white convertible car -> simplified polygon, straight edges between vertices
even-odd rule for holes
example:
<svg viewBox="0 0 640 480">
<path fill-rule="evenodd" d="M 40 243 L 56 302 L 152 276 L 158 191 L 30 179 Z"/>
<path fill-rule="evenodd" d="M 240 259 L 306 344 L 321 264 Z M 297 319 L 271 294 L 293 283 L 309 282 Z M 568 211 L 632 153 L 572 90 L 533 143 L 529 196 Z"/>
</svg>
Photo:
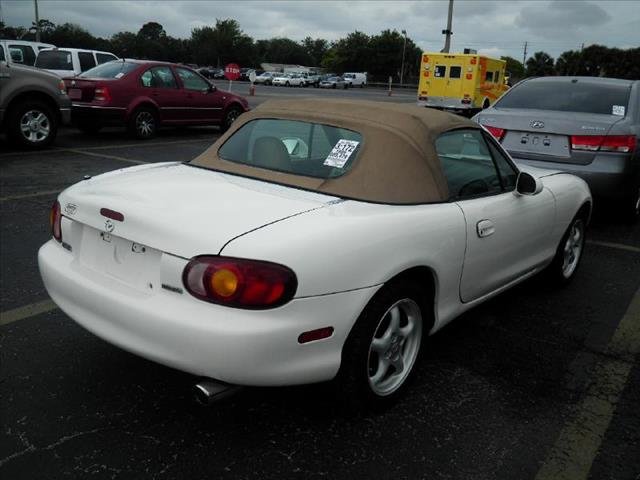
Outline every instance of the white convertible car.
<svg viewBox="0 0 640 480">
<path fill-rule="evenodd" d="M 151 164 L 114 171 L 87 179 L 62 191 L 52 210 L 52 238 L 39 251 L 40 270 L 49 295 L 70 317 L 98 336 L 130 352 L 205 378 L 197 386 L 204 401 L 237 385 L 278 386 L 335 380 L 344 396 L 361 406 L 384 406 L 403 392 L 419 358 L 424 339 L 465 311 L 542 270 L 563 284 L 574 276 L 581 257 L 592 200 L 587 184 L 573 175 L 547 170 L 519 169 L 492 136 L 471 121 L 445 113 L 408 105 L 320 99 L 314 100 L 269 102 L 241 116 L 211 148 L 191 162 Z"/>
</svg>

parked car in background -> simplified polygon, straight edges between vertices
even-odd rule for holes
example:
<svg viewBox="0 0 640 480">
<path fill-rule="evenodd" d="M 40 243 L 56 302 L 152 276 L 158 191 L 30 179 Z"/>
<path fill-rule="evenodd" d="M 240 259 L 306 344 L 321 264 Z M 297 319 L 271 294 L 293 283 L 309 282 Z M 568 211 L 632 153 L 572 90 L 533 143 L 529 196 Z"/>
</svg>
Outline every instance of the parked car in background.
<svg viewBox="0 0 640 480">
<path fill-rule="evenodd" d="M 560 285 L 569 282 L 578 272 L 592 200 L 586 183 L 575 176 L 529 167 L 520 171 L 490 134 L 468 119 L 412 105 L 323 99 L 267 102 L 237 121 L 228 132 L 194 161 L 141 165 L 96 176 L 63 190 L 51 211 L 52 237 L 38 251 L 39 270 L 50 298 L 75 321 L 103 339 L 136 354 L 201 377 L 196 390 L 204 403 L 231 386 L 284 386 L 333 380 L 344 402 L 361 409 L 386 407 L 402 395 L 419 366 L 426 339 L 461 314 L 541 271 Z"/>
<path fill-rule="evenodd" d="M 5 51 L 5 60 L 9 65 L 14 64 L 21 64 L 30 66 L 34 65 L 39 51 L 43 49 L 52 48 L 56 46 L 54 45 L 45 43 L 17 40 L 0 40 L 0 47 Z"/>
<path fill-rule="evenodd" d="M 291 84 L 291 74 L 287 73 L 278 73 L 273 77 L 272 81 L 272 85 L 277 86 L 290 86 Z"/>
<path fill-rule="evenodd" d="M 306 85 L 312 85 L 316 88 L 318 88 L 321 80 L 321 75 L 317 74 L 309 73 L 304 73 L 302 74 L 301 74 L 305 80 Z"/>
<path fill-rule="evenodd" d="M 161 62 L 134 60 L 119 60 L 98 66 L 76 77 L 65 79 L 72 105 L 72 121 L 81 129 L 89 133 L 94 133 L 104 126 L 126 126 L 130 132 L 138 138 L 145 139 L 153 137 L 161 125 L 219 125 L 224 132 L 237 117 L 249 109 L 248 103 L 243 97 L 219 90 L 195 71 L 185 66 Z"/>
<path fill-rule="evenodd" d="M 340 88 L 347 89 L 349 84 L 341 77 L 337 76 L 333 76 L 323 80 L 319 83 L 320 88 L 331 88 L 333 89 Z"/>
<path fill-rule="evenodd" d="M 280 74 L 274 72 L 263 72 L 262 74 L 257 76 L 255 80 L 255 84 L 271 85 L 273 81 L 274 77 L 275 77 Z"/>
<path fill-rule="evenodd" d="M 28 66 L 15 63 L 8 64 L 4 46 L 0 44 L 0 130 L 6 131 L 11 139 L 24 148 L 35 149 L 45 148 L 55 140 L 59 125 L 69 123 L 71 115 L 71 101 L 67 95 L 64 82 L 54 74 Z"/>
<path fill-rule="evenodd" d="M 640 81 L 592 77 L 546 77 L 525 80 L 517 84 L 500 98 L 493 106 L 477 114 L 474 119 L 490 131 L 518 163 L 570 172 L 586 180 L 595 196 L 604 200 L 616 202 L 630 219 L 638 219 L 640 212 Z"/>
<path fill-rule="evenodd" d="M 350 87 L 353 87 L 357 86 L 361 88 L 365 87 L 367 84 L 367 73 L 354 72 L 356 73 L 343 73 L 343 77 L 347 83 L 348 82 Z"/>
<path fill-rule="evenodd" d="M 35 66 L 55 74 L 61 77 L 65 77 L 77 75 L 98 65 L 115 60 L 119 60 L 117 56 L 109 52 L 71 48 L 53 48 L 40 50 L 36 59 Z"/>
<path fill-rule="evenodd" d="M 203 67 L 196 70 L 200 75 L 206 78 L 211 80 L 215 78 L 215 74 L 216 72 L 215 70 L 210 68 Z"/>
<path fill-rule="evenodd" d="M 255 70 L 252 68 L 244 67 L 240 69 L 240 75 L 239 80 L 242 81 L 249 81 L 249 77 L 250 73 Z"/>
</svg>

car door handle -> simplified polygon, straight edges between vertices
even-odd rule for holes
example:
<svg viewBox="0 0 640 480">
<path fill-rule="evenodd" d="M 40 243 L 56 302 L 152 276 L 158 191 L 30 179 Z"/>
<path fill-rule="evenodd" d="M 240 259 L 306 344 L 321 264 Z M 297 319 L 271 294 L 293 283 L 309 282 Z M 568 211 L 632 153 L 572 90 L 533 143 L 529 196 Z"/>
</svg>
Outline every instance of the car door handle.
<svg viewBox="0 0 640 480">
<path fill-rule="evenodd" d="M 160 95 L 159 92 L 152 92 L 152 96 L 156 97 Z"/>
<path fill-rule="evenodd" d="M 489 220 L 485 220 L 478 221 L 477 226 L 477 231 L 478 237 L 482 238 L 487 237 L 491 235 L 495 232 L 495 228 L 494 223 Z"/>
</svg>

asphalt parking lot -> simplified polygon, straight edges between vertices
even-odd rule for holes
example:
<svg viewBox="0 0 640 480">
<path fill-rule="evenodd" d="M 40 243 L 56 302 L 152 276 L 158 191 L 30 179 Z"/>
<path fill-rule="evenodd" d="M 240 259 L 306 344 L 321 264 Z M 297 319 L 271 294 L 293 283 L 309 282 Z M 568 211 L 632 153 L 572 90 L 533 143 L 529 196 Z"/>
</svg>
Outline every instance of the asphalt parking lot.
<svg viewBox="0 0 640 480">
<path fill-rule="evenodd" d="M 359 418 L 338 410 L 333 393 L 326 385 L 272 389 L 249 388 L 210 408 L 201 408 L 191 400 L 193 377 L 128 354 L 88 333 L 63 314 L 48 298 L 37 271 L 36 250 L 49 238 L 48 213 L 58 191 L 88 175 L 148 162 L 187 161 L 204 151 L 219 135 L 217 128 L 168 129 L 148 143 L 133 140 L 114 128 L 92 137 L 64 128 L 52 150 L 22 153 L 0 143 L 0 362 L 0 479 L 62 478 L 227 478 L 231 479 L 346 478 L 381 479 L 640 479 L 640 242 L 640 228 L 617 221 L 614 211 L 599 210 L 594 217 L 584 258 L 573 283 L 557 291 L 537 277 L 465 314 L 429 340 L 415 381 L 404 400 L 385 413 Z M 270 98 L 286 95 L 333 95 L 412 102 L 413 94 L 371 90 L 327 91 L 258 87 L 258 96 L 249 98 L 252 107 Z M 238 84 L 232 90 L 246 94 L 247 84 Z"/>
</svg>

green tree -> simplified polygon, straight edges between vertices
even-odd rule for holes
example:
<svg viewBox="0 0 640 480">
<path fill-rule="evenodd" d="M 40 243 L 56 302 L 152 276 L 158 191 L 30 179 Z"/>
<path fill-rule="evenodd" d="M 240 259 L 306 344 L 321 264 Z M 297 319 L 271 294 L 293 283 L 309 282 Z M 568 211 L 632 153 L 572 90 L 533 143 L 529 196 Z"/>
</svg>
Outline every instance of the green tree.
<svg viewBox="0 0 640 480">
<path fill-rule="evenodd" d="M 77 24 L 69 23 L 65 23 L 56 27 L 41 36 L 44 42 L 51 43 L 59 47 L 80 48 L 94 49 L 99 47 L 99 40 L 86 30 Z"/>
<path fill-rule="evenodd" d="M 525 77 L 525 72 L 523 64 L 514 58 L 509 56 L 503 56 L 500 58 L 506 62 L 506 71 L 510 76 L 511 84 Z"/>
<path fill-rule="evenodd" d="M 319 66 L 326 54 L 329 48 L 329 44 L 327 40 L 319 38 L 313 39 L 308 36 L 302 41 L 302 45 L 309 59 L 310 66 Z"/>
<path fill-rule="evenodd" d="M 166 33 L 162 25 L 156 22 L 149 22 L 144 24 L 138 32 L 138 36 L 144 40 L 153 41 L 160 41 L 166 37 Z"/>
<path fill-rule="evenodd" d="M 210 65 L 222 67 L 228 63 L 233 62 L 242 65 L 251 66 L 255 61 L 254 39 L 243 33 L 238 22 L 232 19 L 217 20 L 214 28 L 207 26 L 192 29 L 190 44 L 193 55 L 193 61 L 202 65 Z"/>
<path fill-rule="evenodd" d="M 545 52 L 539 51 L 540 52 L 535 52 L 533 56 L 526 61 L 526 76 L 546 76 L 554 74 L 554 59 L 550 55 Z"/>
<path fill-rule="evenodd" d="M 386 81 L 387 76 L 392 76 L 396 81 L 399 79 L 402 62 L 402 53 L 405 39 L 403 35 L 396 30 L 387 30 L 382 31 L 379 35 L 371 37 L 370 47 L 371 57 L 369 72 L 379 81 Z M 417 76 L 420 62 L 421 51 L 410 38 L 407 38 L 405 52 L 405 72 L 404 77 L 406 81 L 413 77 Z"/>
<path fill-rule="evenodd" d="M 581 52 L 570 50 L 562 53 L 555 62 L 555 70 L 557 74 L 566 76 L 583 75 L 584 71 L 583 61 Z"/>
</svg>

